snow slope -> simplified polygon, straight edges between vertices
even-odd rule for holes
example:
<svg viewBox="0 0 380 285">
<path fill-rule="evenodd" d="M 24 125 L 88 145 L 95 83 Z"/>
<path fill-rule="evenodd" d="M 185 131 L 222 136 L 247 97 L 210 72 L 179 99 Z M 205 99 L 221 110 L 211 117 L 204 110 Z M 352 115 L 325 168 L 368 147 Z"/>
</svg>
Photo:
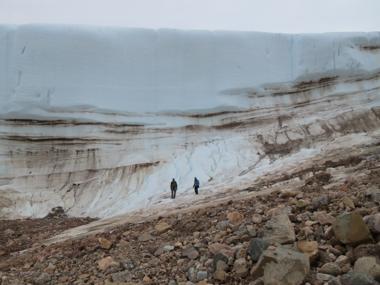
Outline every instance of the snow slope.
<svg viewBox="0 0 380 285">
<path fill-rule="evenodd" d="M 218 192 L 247 187 L 256 179 L 270 172 L 286 170 L 329 149 L 347 147 L 379 140 L 380 110 L 380 33 L 360 33 L 295 35 L 248 32 L 220 32 L 28 25 L 24 26 L 0 26 L 0 217 L 43 216 L 53 207 L 61 205 L 72 215 L 110 216 L 154 205 L 176 206 L 169 198 L 168 189 L 171 178 L 175 177 L 179 183 L 179 195 L 194 200 L 191 188 L 194 176 L 200 177 L 202 195 L 213 195 Z"/>
</svg>

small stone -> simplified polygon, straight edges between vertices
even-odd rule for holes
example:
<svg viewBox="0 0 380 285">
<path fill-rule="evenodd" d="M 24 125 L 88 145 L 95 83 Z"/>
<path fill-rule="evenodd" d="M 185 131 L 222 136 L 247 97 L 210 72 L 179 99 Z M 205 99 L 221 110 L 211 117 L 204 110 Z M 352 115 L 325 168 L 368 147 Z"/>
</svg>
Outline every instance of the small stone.
<svg viewBox="0 0 380 285">
<path fill-rule="evenodd" d="M 225 271 L 221 270 L 218 270 L 214 272 L 214 279 L 219 280 L 217 281 L 222 281 L 222 282 L 226 280 L 227 276 L 227 273 Z"/>
<path fill-rule="evenodd" d="M 257 232 L 254 226 L 251 225 L 247 225 L 247 231 L 250 236 L 251 237 L 255 237 L 257 236 Z"/>
<path fill-rule="evenodd" d="M 133 274 L 128 270 L 122 270 L 124 271 L 117 272 L 112 274 L 112 280 L 115 282 L 120 282 L 118 283 L 124 282 L 128 282 L 132 280 L 133 276 Z"/>
<path fill-rule="evenodd" d="M 248 272 L 247 266 L 247 262 L 246 262 L 245 258 L 238 258 L 234 263 L 233 269 L 235 273 L 238 277 L 245 277 Z"/>
<path fill-rule="evenodd" d="M 152 280 L 151 279 L 149 276 L 145 275 L 142 281 L 143 281 L 144 284 L 152 284 Z"/>
<path fill-rule="evenodd" d="M 319 212 L 315 212 L 314 215 L 314 219 L 319 223 L 322 225 L 330 225 L 334 223 L 335 222 L 335 218 L 329 214 L 328 215 L 325 211 L 321 211 Z"/>
<path fill-rule="evenodd" d="M 377 262 L 376 257 L 372 256 L 367 256 L 369 257 L 362 257 L 357 260 L 354 265 L 354 271 L 357 272 L 364 273 L 372 277 L 376 280 L 380 282 L 380 264 Z"/>
<path fill-rule="evenodd" d="M 110 249 L 112 246 L 112 241 L 109 240 L 101 237 L 97 239 L 99 240 L 98 241 L 101 248 L 109 250 L 107 249 Z"/>
<path fill-rule="evenodd" d="M 254 262 L 257 262 L 264 251 L 266 249 L 267 249 L 270 244 L 266 241 L 260 238 L 255 238 L 250 241 L 247 251 L 247 254 L 252 258 L 250 259 Z"/>
<path fill-rule="evenodd" d="M 261 215 L 257 214 L 254 214 L 252 217 L 252 221 L 254 224 L 258 224 L 262 223 L 263 220 Z"/>
<path fill-rule="evenodd" d="M 344 266 L 348 264 L 350 264 L 350 260 L 347 256 L 343 255 L 340 255 L 335 261 L 336 264 L 342 268 Z"/>
<path fill-rule="evenodd" d="M 171 227 L 172 226 L 167 223 L 163 221 L 161 221 L 155 225 L 155 229 L 157 232 L 157 233 L 161 234 L 166 232 L 167 231 L 171 228 Z"/>
<path fill-rule="evenodd" d="M 231 224 L 236 225 L 240 225 L 242 222 L 244 218 L 244 216 L 238 212 L 236 211 L 232 211 L 234 212 L 231 212 L 227 214 L 227 218 Z"/>
<path fill-rule="evenodd" d="M 144 242 L 156 239 L 150 234 L 151 233 L 146 232 L 142 234 L 138 237 L 138 241 L 143 242 Z"/>
<path fill-rule="evenodd" d="M 34 282 L 35 284 L 40 285 L 50 284 L 51 278 L 51 276 L 47 273 L 41 273 L 35 281 L 34 279 Z"/>
<path fill-rule="evenodd" d="M 344 197 L 343 197 L 342 201 L 345 206 L 350 209 L 354 209 L 355 207 L 354 203 L 351 198 L 350 198 L 346 196 Z"/>
<path fill-rule="evenodd" d="M 340 268 L 337 264 L 330 262 L 325 264 L 319 269 L 319 271 L 320 273 L 327 274 L 335 276 L 337 276 L 341 273 L 341 269 Z"/>
<path fill-rule="evenodd" d="M 311 204 L 314 210 L 318 209 L 328 205 L 329 203 L 329 199 L 327 195 L 321 195 L 323 196 L 313 198 Z"/>
<path fill-rule="evenodd" d="M 305 254 L 309 256 L 309 260 L 311 261 L 315 261 L 317 259 L 319 251 L 318 248 L 318 243 L 315 241 L 299 241 L 298 240 L 297 245 L 298 250 Z"/>
<path fill-rule="evenodd" d="M 317 273 L 316 275 L 316 279 L 323 282 L 327 282 L 335 278 L 334 277 L 334 276 L 327 274 L 321 273 Z"/>
<path fill-rule="evenodd" d="M 115 266 L 116 267 L 120 265 L 119 263 L 114 260 L 111 256 L 110 256 L 103 258 L 99 260 L 98 261 L 98 268 L 102 271 L 104 271 L 111 267 Z"/>
<path fill-rule="evenodd" d="M 163 248 L 164 251 L 168 252 L 173 251 L 175 247 L 171 245 L 165 245 Z"/>
<path fill-rule="evenodd" d="M 208 275 L 207 271 L 198 271 L 197 274 L 197 280 L 199 281 L 203 281 L 201 280 L 207 279 Z"/>
<path fill-rule="evenodd" d="M 195 268 L 194 267 L 190 267 L 187 272 L 187 276 L 190 281 L 192 282 L 196 282 L 197 280 L 197 273 Z"/>
<path fill-rule="evenodd" d="M 182 251 L 182 256 L 185 257 L 189 258 L 190 259 L 196 259 L 199 255 L 198 251 L 194 248 L 194 247 L 190 246 L 186 248 Z"/>
<path fill-rule="evenodd" d="M 371 236 L 369 230 L 367 226 L 360 215 L 354 212 L 350 213 L 346 213 L 339 216 L 337 218 L 333 225 L 333 230 L 335 235 L 338 240 L 345 244 L 356 244 L 371 240 Z"/>
</svg>

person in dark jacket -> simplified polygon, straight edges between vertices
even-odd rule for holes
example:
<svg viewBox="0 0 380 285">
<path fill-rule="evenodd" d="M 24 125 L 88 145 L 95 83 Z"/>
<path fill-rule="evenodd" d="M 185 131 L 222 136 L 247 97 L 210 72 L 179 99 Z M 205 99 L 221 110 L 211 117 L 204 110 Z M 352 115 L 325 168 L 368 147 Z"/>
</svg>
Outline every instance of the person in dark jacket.
<svg viewBox="0 0 380 285">
<path fill-rule="evenodd" d="M 177 183 L 174 178 L 173 178 L 170 185 L 171 191 L 171 198 L 174 199 L 175 199 L 177 188 Z"/>
<path fill-rule="evenodd" d="M 198 195 L 198 190 L 200 186 L 199 180 L 195 177 L 194 178 L 194 183 L 193 187 L 196 195 Z"/>
</svg>

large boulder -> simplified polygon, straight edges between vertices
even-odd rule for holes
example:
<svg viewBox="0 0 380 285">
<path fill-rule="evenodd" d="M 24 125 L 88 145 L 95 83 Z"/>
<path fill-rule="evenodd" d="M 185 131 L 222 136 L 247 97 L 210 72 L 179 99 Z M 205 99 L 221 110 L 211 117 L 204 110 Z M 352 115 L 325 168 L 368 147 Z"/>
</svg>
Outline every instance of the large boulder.
<svg viewBox="0 0 380 285">
<path fill-rule="evenodd" d="M 284 210 L 276 212 L 272 217 L 265 225 L 264 233 L 263 238 L 267 241 L 271 243 L 277 243 L 282 244 L 293 243 L 295 240 L 295 234 L 294 227 L 289 218 L 285 208 Z"/>
<path fill-rule="evenodd" d="M 357 260 L 354 265 L 354 271 L 364 273 L 368 275 L 373 277 L 375 280 L 380 281 L 380 264 L 377 262 L 376 257 L 372 256 L 367 256 L 369 257 L 362 257 Z"/>
<path fill-rule="evenodd" d="M 256 265 L 252 268 L 251 273 L 252 277 L 256 279 L 263 276 L 264 280 L 264 284 L 288 285 L 295 285 L 302 284 L 307 274 L 309 273 L 310 269 L 309 259 L 307 255 L 282 247 L 277 247 L 275 248 L 271 247 L 264 251 Z"/>
<path fill-rule="evenodd" d="M 345 244 L 359 244 L 367 241 L 372 239 L 370 232 L 362 217 L 356 211 L 351 213 L 345 213 L 337 217 L 333 225 L 333 230 L 335 235 L 338 240 Z"/>
</svg>

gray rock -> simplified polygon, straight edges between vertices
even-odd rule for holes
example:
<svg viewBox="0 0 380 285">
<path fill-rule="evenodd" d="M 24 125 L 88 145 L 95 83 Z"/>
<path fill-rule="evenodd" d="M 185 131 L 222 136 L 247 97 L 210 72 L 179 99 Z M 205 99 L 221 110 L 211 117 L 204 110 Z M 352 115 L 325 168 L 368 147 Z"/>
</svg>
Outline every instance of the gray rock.
<svg viewBox="0 0 380 285">
<path fill-rule="evenodd" d="M 313 209 L 318 209 L 328 205 L 329 203 L 329 197 L 326 195 L 321 195 L 323 196 L 313 198 L 312 202 L 311 204 Z"/>
<path fill-rule="evenodd" d="M 246 276 L 248 272 L 247 263 L 245 259 L 246 258 L 240 258 L 236 260 L 235 260 L 233 268 L 234 272 L 238 277 L 242 277 Z"/>
<path fill-rule="evenodd" d="M 269 244 L 270 243 L 265 240 L 260 238 L 255 238 L 250 241 L 247 251 L 247 254 L 251 257 L 252 261 L 257 262 L 259 259 L 263 251 L 268 248 Z"/>
<path fill-rule="evenodd" d="M 188 269 L 187 276 L 189 280 L 189 281 L 193 282 L 197 282 L 197 273 L 195 268 L 193 267 L 191 267 Z"/>
<path fill-rule="evenodd" d="M 380 244 L 364 244 L 357 246 L 353 251 L 353 256 L 355 260 L 356 260 L 361 257 L 370 256 L 380 256 Z"/>
<path fill-rule="evenodd" d="M 380 213 L 379 213 L 365 217 L 365 220 L 371 232 L 375 234 L 380 234 Z"/>
<path fill-rule="evenodd" d="M 356 212 L 346 213 L 338 216 L 335 221 L 333 225 L 333 230 L 335 235 L 338 240 L 345 244 L 357 244 L 362 243 L 368 241 L 372 239 L 370 232 L 367 226 L 364 222 L 362 217 Z"/>
<path fill-rule="evenodd" d="M 197 281 L 201 281 L 205 279 L 207 279 L 208 275 L 207 271 L 198 271 L 197 274 Z"/>
<path fill-rule="evenodd" d="M 113 281 L 116 282 L 127 282 L 132 281 L 133 276 L 131 272 L 128 270 L 123 270 L 125 271 L 116 272 L 118 273 L 113 273 L 111 276 Z"/>
<path fill-rule="evenodd" d="M 380 188 L 378 186 L 375 186 L 371 187 L 371 188 L 367 190 L 366 195 L 366 196 L 370 198 L 374 201 L 378 203 L 380 203 Z"/>
<path fill-rule="evenodd" d="M 317 273 L 316 276 L 316 278 L 318 281 L 327 282 L 335 278 L 334 277 L 334 276 L 327 274 L 321 273 Z"/>
<path fill-rule="evenodd" d="M 342 276 L 341 276 L 340 280 L 342 285 L 377 285 L 380 284 L 371 277 L 363 273 L 354 272 L 350 272 L 346 274 Z"/>
<path fill-rule="evenodd" d="M 319 269 L 320 274 L 321 273 L 336 276 L 340 274 L 341 272 L 340 266 L 332 262 L 330 262 L 325 264 Z"/>
<path fill-rule="evenodd" d="M 310 270 L 309 258 L 305 254 L 282 247 L 278 247 L 276 248 L 271 248 L 264 251 L 257 264 L 251 269 L 251 277 L 256 278 L 263 276 L 264 280 L 264 284 L 291 285 L 297 285 L 301 284 Z"/>
<path fill-rule="evenodd" d="M 282 244 L 293 243 L 295 240 L 295 233 L 293 225 L 289 219 L 289 218 L 285 208 L 284 210 L 280 211 L 273 216 L 265 225 L 264 234 L 263 238 L 271 243 L 278 243 Z"/>
<path fill-rule="evenodd" d="M 38 285 L 42 285 L 49 284 L 51 280 L 51 276 L 47 273 L 42 273 L 37 277 L 38 278 L 34 280 L 34 283 Z"/>
<path fill-rule="evenodd" d="M 186 257 L 190 259 L 196 259 L 199 255 L 198 251 L 194 248 L 194 247 L 190 246 L 186 248 L 182 251 L 182 256 Z"/>
<path fill-rule="evenodd" d="M 221 270 L 225 271 L 228 267 L 228 263 L 229 259 L 227 256 L 221 253 L 218 253 L 214 255 L 213 261 L 213 265 L 214 271 Z"/>
<path fill-rule="evenodd" d="M 375 280 L 380 281 L 380 264 L 377 262 L 376 257 L 372 256 L 367 256 L 369 257 L 362 257 L 357 260 L 354 265 L 354 271 L 357 272 L 364 273 L 374 278 Z"/>
</svg>

